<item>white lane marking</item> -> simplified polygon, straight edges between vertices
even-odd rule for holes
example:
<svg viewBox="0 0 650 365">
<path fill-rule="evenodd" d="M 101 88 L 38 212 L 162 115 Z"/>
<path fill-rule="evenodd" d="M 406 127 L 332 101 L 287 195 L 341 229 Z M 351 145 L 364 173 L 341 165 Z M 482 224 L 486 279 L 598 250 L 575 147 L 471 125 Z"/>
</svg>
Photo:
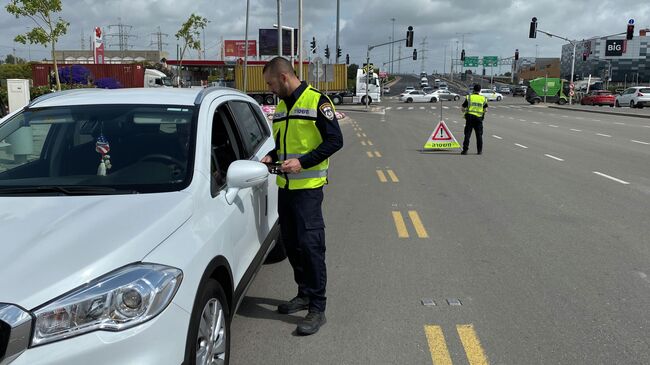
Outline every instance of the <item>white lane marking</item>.
<svg viewBox="0 0 650 365">
<path fill-rule="evenodd" d="M 531 123 L 539 125 L 541 123 L 539 122 L 533 122 Z"/>
<path fill-rule="evenodd" d="M 499 136 L 495 135 L 492 135 L 493 138 L 494 136 L 494 138 L 502 140 L 503 138 Z"/>
<path fill-rule="evenodd" d="M 434 110 L 438 108 L 434 106 L 433 106 L 429 107 Z"/>
<path fill-rule="evenodd" d="M 548 125 L 549 127 L 558 128 L 558 126 L 556 125 Z"/>
<path fill-rule="evenodd" d="M 611 137 L 613 136 L 605 134 L 597 133 L 596 134 L 596 135 L 606 137 Z"/>
<path fill-rule="evenodd" d="M 455 119 L 453 122 L 454 123 L 458 123 Z"/>
<path fill-rule="evenodd" d="M 602 121 L 598 119 L 594 119 L 595 122 L 600 122 Z"/>
<path fill-rule="evenodd" d="M 423 110 L 426 108 L 421 106 L 421 107 L 418 109 Z"/>
<path fill-rule="evenodd" d="M 408 110 L 412 110 L 415 108 L 413 107 L 408 107 Z"/>
<path fill-rule="evenodd" d="M 460 109 L 460 107 L 458 106 L 454 106 L 455 109 Z"/>
<path fill-rule="evenodd" d="M 575 117 L 575 119 L 583 120 L 585 118 L 581 117 Z"/>
<path fill-rule="evenodd" d="M 523 119 L 519 119 L 519 121 L 524 122 L 525 122 L 527 121 Z"/>
<path fill-rule="evenodd" d="M 449 109 L 449 107 L 445 106 L 441 107 L 444 109 Z"/>
<path fill-rule="evenodd" d="M 509 117 L 509 119 L 514 120 L 514 117 Z"/>
<path fill-rule="evenodd" d="M 613 177 L 603 173 L 597 171 L 593 171 L 593 173 L 598 175 L 609 179 L 620 183 L 626 185 L 630 184 L 629 182 Z"/>
<path fill-rule="evenodd" d="M 649 128 L 650 128 L 650 125 L 646 125 L 642 127 Z"/>
<path fill-rule="evenodd" d="M 570 117 L 566 115 L 562 115 L 563 118 L 568 118 Z"/>
<path fill-rule="evenodd" d="M 631 140 L 632 142 L 646 145 L 650 145 L 650 143 L 636 140 Z"/>
<path fill-rule="evenodd" d="M 393 108 L 391 107 L 386 107 L 385 110 L 389 110 Z"/>
<path fill-rule="evenodd" d="M 404 108 L 400 106 L 401 107 L 397 107 L 397 110 L 400 110 Z"/>
<path fill-rule="evenodd" d="M 559 161 L 563 161 L 565 160 L 558 157 L 548 154 L 545 154 L 545 156 L 556 160 Z"/>
<path fill-rule="evenodd" d="M 580 132 L 583 130 L 575 129 L 570 129 L 571 131 Z"/>
<path fill-rule="evenodd" d="M 515 144 L 515 145 L 522 148 L 526 149 L 529 147 L 516 143 Z"/>
<path fill-rule="evenodd" d="M 625 125 L 625 123 L 619 122 L 614 122 L 615 125 Z"/>
</svg>

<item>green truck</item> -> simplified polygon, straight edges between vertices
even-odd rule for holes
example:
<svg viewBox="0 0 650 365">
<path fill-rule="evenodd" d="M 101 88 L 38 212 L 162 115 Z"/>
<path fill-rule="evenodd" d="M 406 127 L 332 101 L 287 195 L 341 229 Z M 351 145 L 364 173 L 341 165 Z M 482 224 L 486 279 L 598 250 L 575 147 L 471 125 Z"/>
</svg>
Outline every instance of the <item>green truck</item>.
<svg viewBox="0 0 650 365">
<path fill-rule="evenodd" d="M 532 104 L 537 104 L 542 102 L 553 103 L 557 103 L 564 106 L 568 101 L 569 87 L 567 81 L 559 78 L 537 78 L 529 82 L 529 87 L 527 88 L 525 97 L 528 102 Z"/>
</svg>

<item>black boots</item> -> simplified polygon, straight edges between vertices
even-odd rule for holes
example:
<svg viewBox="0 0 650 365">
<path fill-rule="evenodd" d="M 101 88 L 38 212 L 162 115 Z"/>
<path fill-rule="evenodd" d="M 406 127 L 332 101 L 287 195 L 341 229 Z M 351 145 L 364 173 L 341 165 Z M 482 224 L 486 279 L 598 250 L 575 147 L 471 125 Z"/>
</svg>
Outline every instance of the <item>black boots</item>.
<svg viewBox="0 0 650 365">
<path fill-rule="evenodd" d="M 311 335 L 318 332 L 319 328 L 326 323 L 326 318 L 324 312 L 310 311 L 305 318 L 298 323 L 296 330 L 299 335 Z"/>
<path fill-rule="evenodd" d="M 282 314 L 289 314 L 297 312 L 303 310 L 307 310 L 309 305 L 309 298 L 303 297 L 299 297 L 297 296 L 289 301 L 278 306 L 278 312 Z"/>
</svg>

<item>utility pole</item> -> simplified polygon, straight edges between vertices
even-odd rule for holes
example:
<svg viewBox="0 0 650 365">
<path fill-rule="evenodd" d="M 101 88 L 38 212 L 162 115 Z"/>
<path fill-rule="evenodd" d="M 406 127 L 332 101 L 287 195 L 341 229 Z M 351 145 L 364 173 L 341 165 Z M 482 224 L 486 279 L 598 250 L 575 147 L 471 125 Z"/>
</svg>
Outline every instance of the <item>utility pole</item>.
<svg viewBox="0 0 650 365">
<path fill-rule="evenodd" d="M 283 48 L 282 33 L 283 27 L 282 29 L 281 14 L 281 0 L 277 0 L 277 14 L 278 34 L 278 56 L 282 56 L 283 54 Z"/>
<path fill-rule="evenodd" d="M 109 25 L 109 32 L 113 28 L 117 28 L 117 33 L 111 33 L 107 34 L 107 37 L 115 38 L 116 36 L 118 39 L 118 48 L 121 53 L 121 57 L 124 57 L 124 52 L 133 46 L 129 46 L 129 39 L 137 37 L 128 33 L 134 28 L 130 25 L 126 25 L 122 23 L 121 18 L 118 18 L 118 24 Z M 113 44 L 109 44 L 109 48 L 114 46 L 114 42 Z"/>
<path fill-rule="evenodd" d="M 426 54 L 427 50 L 426 47 L 427 43 L 426 41 L 427 37 L 425 36 L 422 41 L 421 44 L 422 48 L 421 46 L 421 72 L 424 72 L 425 70 L 425 66 Z"/>
<path fill-rule="evenodd" d="M 162 33 L 160 28 L 159 26 L 157 27 L 158 31 L 156 32 L 151 34 L 151 35 L 156 37 L 155 40 L 156 38 L 155 42 L 154 40 L 151 41 L 149 46 L 156 45 L 159 53 L 162 53 L 163 49 L 163 46 L 168 45 L 168 43 L 164 43 L 162 38 L 163 36 L 168 37 L 169 35 L 165 33 Z"/>
<path fill-rule="evenodd" d="M 340 0 L 337 0 L 337 4 L 336 25 L 336 44 L 335 51 L 334 51 L 336 55 L 335 59 L 335 63 L 338 64 L 339 62 L 339 51 L 340 45 L 339 40 L 339 36 L 340 8 Z"/>
<path fill-rule="evenodd" d="M 298 0 L 298 18 L 299 16 L 298 25 L 299 28 L 298 33 L 298 42 L 299 64 L 298 69 L 299 67 L 299 72 L 298 76 L 301 81 L 303 80 L 303 38 L 302 34 L 303 30 L 302 6 L 303 8 L 302 0 Z M 337 45 L 338 43 L 338 24 L 337 26 Z M 337 16 L 337 23 L 338 21 L 338 15 Z M 338 10 L 337 13 L 338 14 Z"/>
<path fill-rule="evenodd" d="M 402 46 L 400 43 L 398 46 L 398 72 L 396 73 L 400 74 L 401 72 L 401 52 Z"/>
<path fill-rule="evenodd" d="M 394 68 L 393 64 L 395 59 L 394 58 L 394 44 L 391 44 L 390 49 L 390 62 L 391 60 L 390 67 L 390 72 L 392 76 L 394 69 Z M 396 18 L 392 17 L 394 18 L 389 19 L 392 21 L 392 40 L 394 40 L 395 36 L 395 22 Z"/>
<path fill-rule="evenodd" d="M 80 34 L 80 38 L 81 50 L 85 50 L 85 38 L 83 30 L 82 30 Z"/>
</svg>

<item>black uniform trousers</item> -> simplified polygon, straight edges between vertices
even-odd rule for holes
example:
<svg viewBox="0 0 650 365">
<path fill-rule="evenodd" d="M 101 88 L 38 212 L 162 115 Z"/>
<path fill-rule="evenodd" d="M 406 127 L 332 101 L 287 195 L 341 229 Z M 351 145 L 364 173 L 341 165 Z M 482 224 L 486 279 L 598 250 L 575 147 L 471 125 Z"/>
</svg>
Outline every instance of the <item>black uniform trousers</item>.
<svg viewBox="0 0 650 365">
<path fill-rule="evenodd" d="M 480 152 L 482 151 L 483 143 L 482 134 L 483 136 L 483 118 L 470 114 L 465 114 L 466 124 L 464 130 L 463 151 L 468 151 L 469 147 L 472 130 L 474 130 L 476 135 L 477 143 L 477 151 Z"/>
<path fill-rule="evenodd" d="M 294 279 L 298 286 L 298 296 L 310 298 L 309 310 L 324 312 L 326 305 L 326 284 L 327 278 L 325 260 L 325 227 L 321 207 L 323 199 L 323 187 L 312 189 L 291 190 L 280 188 L 278 209 L 282 237 L 287 255 L 294 272 Z"/>
</svg>

